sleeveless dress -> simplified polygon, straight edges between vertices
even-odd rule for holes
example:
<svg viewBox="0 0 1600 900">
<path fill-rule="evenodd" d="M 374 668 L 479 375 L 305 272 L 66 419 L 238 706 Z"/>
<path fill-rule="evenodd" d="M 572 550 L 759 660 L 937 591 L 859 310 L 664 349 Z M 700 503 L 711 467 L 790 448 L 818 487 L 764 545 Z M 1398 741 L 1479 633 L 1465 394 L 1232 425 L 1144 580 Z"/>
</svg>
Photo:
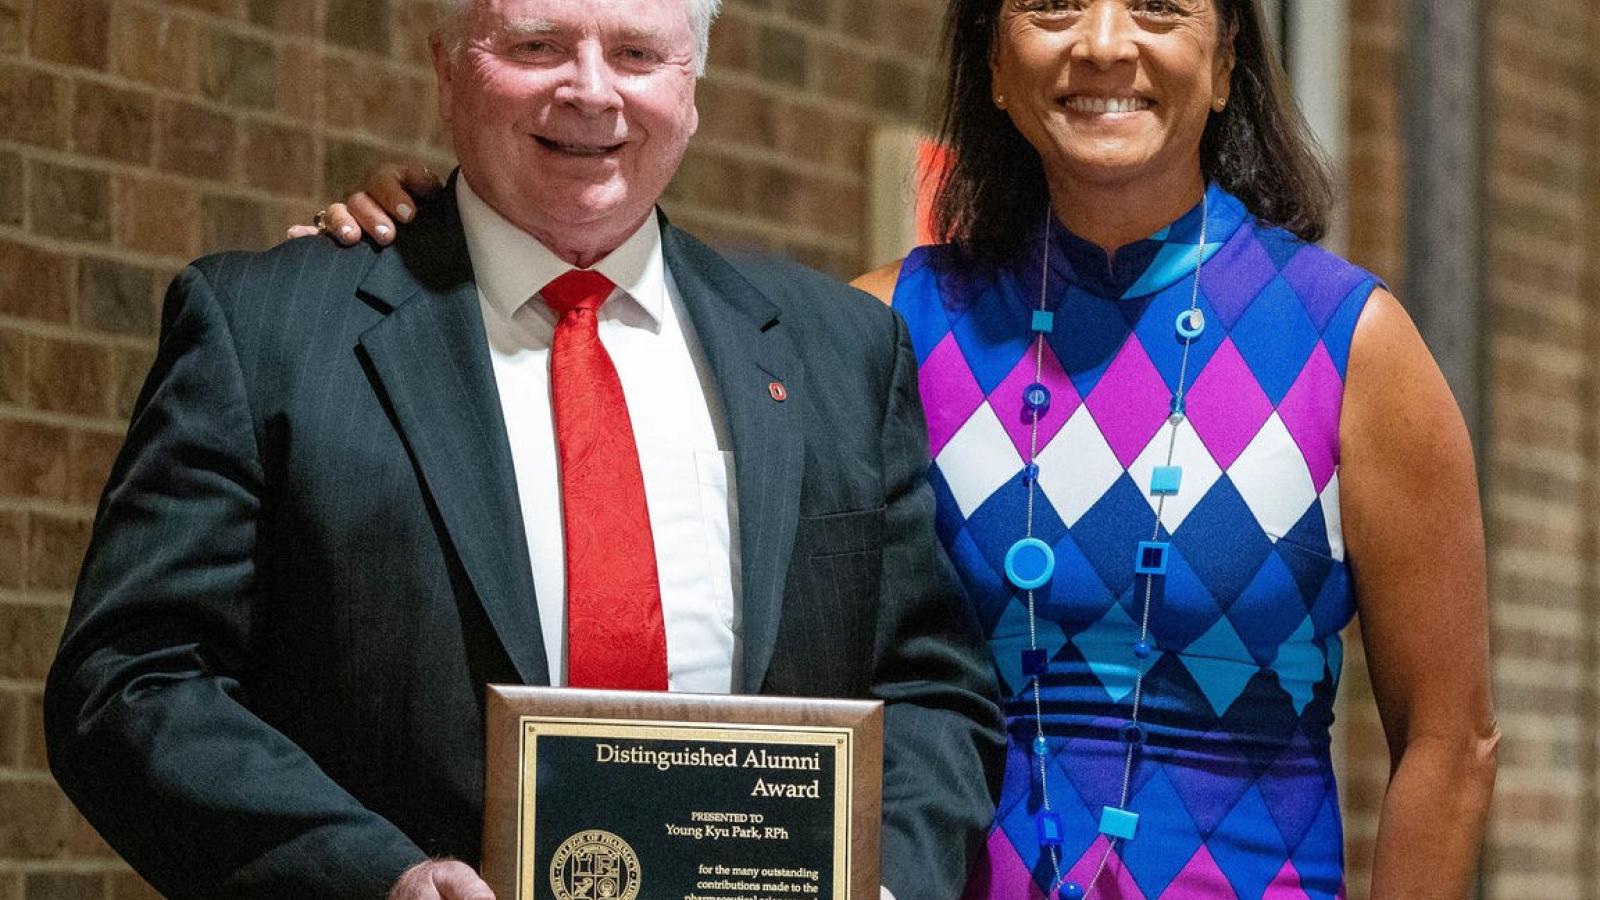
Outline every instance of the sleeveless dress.
<svg viewBox="0 0 1600 900">
<path fill-rule="evenodd" d="M 1213 184 L 1198 304 L 1207 322 L 1188 359 L 1185 418 L 1174 431 L 1168 420 L 1184 357 L 1174 321 L 1190 306 L 1203 206 L 1114 256 L 1054 225 L 1047 251 L 1038 231 L 1020 262 L 981 277 L 957 270 L 946 247 L 919 247 L 903 265 L 893 304 L 910 325 L 928 424 L 939 531 L 985 628 L 1006 706 L 1009 748 L 1003 791 L 985 854 L 972 875 L 967 896 L 1026 900 L 1064 895 L 1057 882 L 1087 886 L 1110 849 L 1094 898 L 1343 898 L 1342 826 L 1330 753 L 1330 728 L 1342 659 L 1341 632 L 1356 612 L 1339 518 L 1339 422 L 1344 378 L 1356 319 L 1379 282 L 1368 273 L 1251 216 L 1239 200 Z M 1031 681 L 1021 655 L 1030 645 L 1026 596 L 1005 579 L 1006 552 L 1025 532 L 1030 418 L 1022 394 L 1036 378 L 1031 322 L 1047 263 L 1046 308 L 1054 312 L 1040 378 L 1053 397 L 1038 426 L 1034 534 L 1055 550 L 1052 579 L 1036 591 L 1035 633 L 1050 662 L 1039 682 L 1049 796 L 1062 833 L 1058 870 L 1040 836 L 1041 794 Z M 1115 841 L 1100 832 L 1102 808 L 1119 804 L 1127 746 L 1122 739 L 1138 669 L 1145 670 L 1139 742 L 1125 808 L 1139 817 L 1135 838 Z M 1171 546 L 1165 575 L 1135 575 L 1135 550 L 1157 527 L 1151 470 L 1165 463 L 1169 445 L 1183 471 L 1180 492 L 1166 498 L 1158 538 Z M 1148 655 L 1135 654 L 1147 578 L 1153 590 Z"/>
</svg>

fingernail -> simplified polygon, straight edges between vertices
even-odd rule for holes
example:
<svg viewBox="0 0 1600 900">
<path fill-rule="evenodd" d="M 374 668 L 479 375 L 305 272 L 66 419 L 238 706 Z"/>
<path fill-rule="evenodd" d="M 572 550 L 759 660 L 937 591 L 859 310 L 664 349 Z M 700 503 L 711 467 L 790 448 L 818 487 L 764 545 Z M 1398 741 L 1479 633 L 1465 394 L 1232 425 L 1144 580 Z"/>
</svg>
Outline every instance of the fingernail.
<svg viewBox="0 0 1600 900">
<path fill-rule="evenodd" d="M 392 229 L 387 225 L 379 224 L 374 229 L 375 234 L 380 237 L 388 237 Z"/>
<path fill-rule="evenodd" d="M 343 225 L 339 230 L 340 235 L 344 237 L 353 237 L 355 233 L 355 227 L 352 225 Z"/>
<path fill-rule="evenodd" d="M 407 204 L 401 204 L 397 206 L 396 213 L 403 221 L 409 221 L 413 214 L 413 210 L 411 206 Z"/>
</svg>

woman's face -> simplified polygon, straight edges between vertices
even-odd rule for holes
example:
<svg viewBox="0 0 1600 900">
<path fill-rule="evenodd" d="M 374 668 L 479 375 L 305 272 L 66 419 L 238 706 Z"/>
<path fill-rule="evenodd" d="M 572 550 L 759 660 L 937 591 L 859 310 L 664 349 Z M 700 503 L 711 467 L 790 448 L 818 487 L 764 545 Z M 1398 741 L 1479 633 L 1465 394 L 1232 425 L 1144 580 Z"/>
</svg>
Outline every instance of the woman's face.
<svg viewBox="0 0 1600 900">
<path fill-rule="evenodd" d="M 1052 186 L 1119 183 L 1159 174 L 1198 177 L 1201 139 L 1214 104 L 1227 96 L 1232 64 L 1231 37 L 1221 34 L 1216 0 L 1001 0 L 1001 15 L 992 66 L 996 102 L 1002 104 L 1019 130 L 1041 155 Z"/>
</svg>

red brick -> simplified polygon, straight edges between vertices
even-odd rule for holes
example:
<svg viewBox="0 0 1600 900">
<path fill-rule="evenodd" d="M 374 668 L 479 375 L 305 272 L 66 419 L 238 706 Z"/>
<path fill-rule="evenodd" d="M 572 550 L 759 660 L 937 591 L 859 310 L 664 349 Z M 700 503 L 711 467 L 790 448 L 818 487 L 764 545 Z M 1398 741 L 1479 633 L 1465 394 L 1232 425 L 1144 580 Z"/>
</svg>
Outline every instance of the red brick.
<svg viewBox="0 0 1600 900">
<path fill-rule="evenodd" d="M 24 244 L 0 240 L 0 315 L 56 323 L 66 323 L 69 317 L 70 296 L 74 279 L 73 262 L 69 257 Z"/>
<path fill-rule="evenodd" d="M 158 166 L 192 176 L 223 181 L 231 180 L 234 171 L 237 137 L 235 123 L 231 118 L 196 105 L 162 100 L 158 107 Z"/>
<path fill-rule="evenodd" d="M 0 225 L 20 226 L 24 224 L 26 208 L 25 183 L 25 162 L 20 154 L 8 151 L 0 151 Z"/>
<path fill-rule="evenodd" d="M 0 511 L 0 588 L 17 589 L 23 587 L 26 581 L 27 537 L 28 522 L 26 514 L 19 512 Z"/>
<path fill-rule="evenodd" d="M 53 783 L 41 781 L 0 781 L 0 810 L 9 811 L 0 818 L 0 859 L 17 860 L 39 860 L 59 858 L 71 844 L 76 815 L 65 798 Z"/>
<path fill-rule="evenodd" d="M 30 0 L 0 0 L 0 53 L 18 54 L 25 48 L 27 41 L 27 12 Z M 0 900 L 6 897 L 4 890 L 0 888 Z"/>
<path fill-rule="evenodd" d="M 202 250 L 207 253 L 238 249 L 262 249 L 276 242 L 275 238 L 282 235 L 272 235 L 268 227 L 266 209 L 261 203 L 250 199 L 218 195 L 202 198 Z"/>
<path fill-rule="evenodd" d="M 390 0 L 328 0 L 324 26 L 324 37 L 332 43 L 354 50 L 383 55 L 388 54 L 391 41 L 390 26 Z"/>
<path fill-rule="evenodd" d="M 104 71 L 107 67 L 109 41 L 109 7 L 105 0 L 34 0 L 30 48 L 33 56 L 55 63 Z"/>
<path fill-rule="evenodd" d="M 315 33 L 317 18 L 317 0 L 246 0 L 246 16 L 252 23 L 297 36 L 309 36 Z"/>
<path fill-rule="evenodd" d="M 136 81 L 180 91 L 193 90 L 197 82 L 199 52 L 198 29 L 192 21 L 166 12 L 126 3 L 118 3 L 113 7 L 111 20 L 112 66 L 114 71 Z"/>
<path fill-rule="evenodd" d="M 245 18 L 245 0 L 165 0 L 172 5 L 185 7 L 225 18 L 240 19 Z"/>
<path fill-rule="evenodd" d="M 441 20 L 441 8 L 432 2 L 417 2 L 413 0 L 401 0 L 394 12 L 394 30 L 393 55 L 397 60 L 426 68 L 431 67 L 431 53 L 429 45 L 429 35 Z"/>
<path fill-rule="evenodd" d="M 75 93 L 76 99 L 73 117 L 73 146 L 78 152 L 126 163 L 148 164 L 152 157 L 154 128 L 154 99 L 147 93 L 110 87 L 95 82 L 79 81 Z"/>
<path fill-rule="evenodd" d="M 26 876 L 25 900 L 102 900 L 105 891 L 104 876 L 97 874 L 50 873 L 31 873 Z"/>
<path fill-rule="evenodd" d="M 148 269 L 109 260 L 86 258 L 79 263 L 78 306 L 78 324 L 96 330 L 134 336 L 154 337 L 157 325 L 152 272 Z"/>
<path fill-rule="evenodd" d="M 709 58 L 709 68 L 720 75 L 731 71 L 751 71 L 755 66 L 755 28 L 746 17 L 731 11 L 719 17 L 712 31 Z"/>
<path fill-rule="evenodd" d="M 48 761 L 44 731 L 43 706 L 43 692 L 39 691 L 21 695 L 19 700 L 20 748 L 19 764 L 22 769 L 32 771 L 47 771 Z"/>
<path fill-rule="evenodd" d="M 29 549 L 29 587 L 49 591 L 70 591 L 75 585 L 91 531 L 90 521 L 34 514 L 30 518 Z M 52 648 L 59 635 L 59 628 L 64 619 L 64 611 L 47 608 L 39 616 L 29 633 L 34 636 L 41 634 L 48 636 Z M 26 675 L 13 673 L 13 677 L 31 677 Z M 50 637 L 50 630 L 55 628 L 56 634 Z"/>
<path fill-rule="evenodd" d="M 32 232 L 45 236 L 88 241 L 103 241 L 110 237 L 110 204 L 109 177 L 103 172 L 34 161 L 29 164 L 31 190 L 29 217 Z"/>
<path fill-rule="evenodd" d="M 112 181 L 113 241 L 118 246 L 154 254 L 190 258 L 197 254 L 199 243 L 199 193 L 185 185 L 117 174 Z"/>
<path fill-rule="evenodd" d="M 104 416 L 109 414 L 111 374 L 111 351 L 106 347 L 37 336 L 29 341 L 27 371 L 29 396 L 35 408 L 43 411 L 88 416 Z"/>
<path fill-rule="evenodd" d="M 0 695 L 0 768 L 19 768 L 23 753 L 24 729 L 23 701 L 20 694 L 14 691 L 2 691 Z"/>
<path fill-rule="evenodd" d="M 0 329 L 0 404 L 28 405 L 27 370 L 27 338 L 23 333 Z"/>
<path fill-rule="evenodd" d="M 426 96 L 433 91 L 432 79 L 425 81 L 387 69 L 375 72 L 372 63 L 331 55 L 325 58 L 323 70 L 327 120 L 347 129 L 364 131 L 397 142 L 415 140 L 419 122 L 416 114 L 417 98 Z"/>
<path fill-rule="evenodd" d="M 61 500 L 65 495 L 67 468 L 66 462 L 67 432 L 60 428 L 0 418 L 0 496 L 47 500 Z"/>
<path fill-rule="evenodd" d="M 0 677 L 37 680 L 42 680 L 47 673 L 64 625 L 66 613 L 64 607 L 37 605 L 0 604 L 0 652 Z"/>
<path fill-rule="evenodd" d="M 277 58 L 276 107 L 281 114 L 305 123 L 320 123 L 323 106 L 322 79 L 323 56 L 308 46 L 292 42 L 281 47 Z"/>
<path fill-rule="evenodd" d="M 0 67 L 0 139 L 60 149 L 65 147 L 67 124 L 65 83 L 49 74 L 14 66 Z"/>
<path fill-rule="evenodd" d="M 201 74 L 201 92 L 207 98 L 236 108 L 271 109 L 275 101 L 276 56 L 271 45 L 263 41 L 242 37 L 219 29 L 212 32 L 204 55 Z"/>
<path fill-rule="evenodd" d="M 67 486 L 67 499 L 69 503 L 89 505 L 97 503 L 123 441 L 122 434 L 85 431 L 74 431 L 69 438 L 70 453 Z"/>
<path fill-rule="evenodd" d="M 242 155 L 243 176 L 246 184 L 278 193 L 306 197 L 316 197 L 319 185 L 315 161 L 318 137 L 308 130 L 279 126 L 264 122 L 246 122 L 243 132 Z"/>
</svg>

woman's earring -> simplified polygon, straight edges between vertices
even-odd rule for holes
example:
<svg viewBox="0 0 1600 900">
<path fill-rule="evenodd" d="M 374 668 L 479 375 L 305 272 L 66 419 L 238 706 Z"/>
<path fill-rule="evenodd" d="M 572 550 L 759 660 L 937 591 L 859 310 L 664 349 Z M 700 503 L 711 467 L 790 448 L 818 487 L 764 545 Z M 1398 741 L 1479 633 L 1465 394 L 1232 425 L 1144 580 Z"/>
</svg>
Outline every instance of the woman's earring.
<svg viewBox="0 0 1600 900">
<path fill-rule="evenodd" d="M 1007 109 L 1007 97 L 1003 94 L 996 94 L 994 97 L 994 103 L 996 107 L 1002 110 Z"/>
<path fill-rule="evenodd" d="M 1218 97 L 1213 105 L 1216 112 L 1220 112 L 1224 111 L 1228 103 L 1228 97 Z"/>
</svg>

